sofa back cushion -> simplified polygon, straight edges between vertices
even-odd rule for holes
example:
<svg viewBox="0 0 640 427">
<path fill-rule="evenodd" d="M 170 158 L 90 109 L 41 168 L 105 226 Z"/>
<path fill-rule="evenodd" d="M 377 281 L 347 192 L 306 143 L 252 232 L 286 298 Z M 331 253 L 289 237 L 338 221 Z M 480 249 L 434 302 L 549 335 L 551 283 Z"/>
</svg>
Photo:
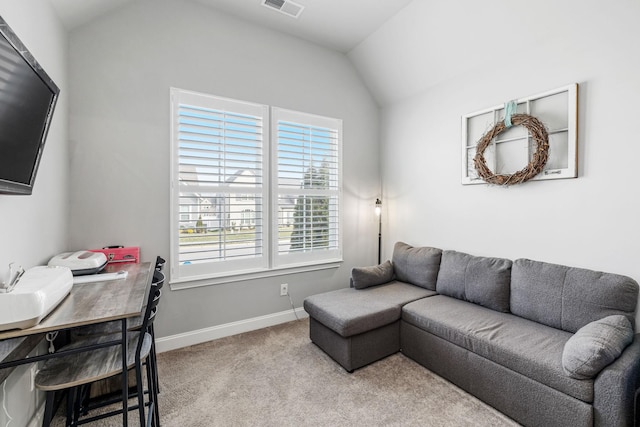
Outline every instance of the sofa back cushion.
<svg viewBox="0 0 640 427">
<path fill-rule="evenodd" d="M 611 315 L 621 314 L 627 317 L 633 326 L 635 322 L 634 316 L 638 295 L 638 283 L 630 277 L 524 259 L 519 259 L 513 262 L 511 282 L 511 312 L 521 317 L 573 333 L 589 323 Z"/>
<path fill-rule="evenodd" d="M 392 256 L 393 269 L 397 280 L 432 290 L 436 290 L 436 282 L 442 253 L 441 249 L 430 247 L 414 247 L 402 242 L 397 242 L 394 247 L 393 258 Z"/>
<path fill-rule="evenodd" d="M 507 259 L 472 256 L 468 254 L 454 251 L 443 251 L 436 289 L 438 293 L 474 303 L 502 312 L 509 312 L 511 268 L 512 262 Z"/>
</svg>

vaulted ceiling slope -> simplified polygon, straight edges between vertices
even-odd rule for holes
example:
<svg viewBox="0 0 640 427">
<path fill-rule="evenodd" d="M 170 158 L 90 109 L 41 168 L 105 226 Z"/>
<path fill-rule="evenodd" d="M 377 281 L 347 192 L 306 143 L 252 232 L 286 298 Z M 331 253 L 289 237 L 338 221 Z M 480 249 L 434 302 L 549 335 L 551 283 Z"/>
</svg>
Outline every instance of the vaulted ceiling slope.
<svg viewBox="0 0 640 427">
<path fill-rule="evenodd" d="M 166 2 L 197 2 L 256 24 L 298 37 L 340 52 L 346 53 L 357 69 L 380 106 L 386 106 L 418 94 L 449 80 L 464 78 L 472 73 L 499 73 L 512 61 L 520 62 L 524 58 L 534 61 L 544 61 L 546 48 L 564 46 L 568 49 L 583 48 L 579 37 L 586 31 L 597 31 L 604 19 L 615 21 L 622 41 L 626 31 L 635 27 L 640 16 L 640 2 L 633 0 L 613 0 L 605 5 L 600 0 L 538 0 L 533 4 L 510 0 L 293 0 L 305 8 L 297 20 L 261 5 L 264 0 L 155 0 Z M 70 30 L 90 22 L 101 15 L 138 0 L 49 0 L 53 4 L 65 26 Z"/>
<path fill-rule="evenodd" d="M 102 15 L 110 12 L 126 4 L 130 3 L 135 0 L 49 0 L 53 6 L 66 29 L 70 31 L 95 19 Z"/>
<path fill-rule="evenodd" d="M 274 10 L 262 6 L 263 0 L 156 0 L 174 2 L 195 1 L 218 10 L 225 12 L 259 25 L 302 38 L 317 44 L 345 53 L 351 50 L 392 16 L 412 1 L 410 0 L 292 0 L 297 4 L 304 6 L 304 10 L 298 18 L 293 18 Z M 50 0 L 67 29 L 71 30 L 117 8 L 137 0 Z"/>
<path fill-rule="evenodd" d="M 602 31 L 604 23 L 614 23 L 616 35 L 622 45 L 638 39 L 637 23 L 640 18 L 640 1 L 614 0 L 606 4 L 595 0 L 539 0 L 533 3 L 508 0 L 456 0 L 414 0 L 390 19 L 348 54 L 380 105 L 385 106 L 423 92 L 447 81 L 461 81 L 472 74 L 481 77 L 488 74 L 499 75 L 513 63 L 545 63 L 545 54 L 549 49 L 588 50 L 585 33 Z M 557 65 L 549 63 L 547 69 L 549 73 L 558 72 Z M 611 46 L 612 50 L 625 51 L 622 46 Z M 518 76 L 504 76 L 512 80 Z"/>
</svg>

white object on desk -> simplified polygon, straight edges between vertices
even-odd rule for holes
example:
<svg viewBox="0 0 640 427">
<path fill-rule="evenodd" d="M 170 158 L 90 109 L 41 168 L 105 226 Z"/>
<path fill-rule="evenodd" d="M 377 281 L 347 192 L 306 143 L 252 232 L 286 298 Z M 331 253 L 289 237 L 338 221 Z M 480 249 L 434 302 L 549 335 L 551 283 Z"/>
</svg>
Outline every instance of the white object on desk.
<svg viewBox="0 0 640 427">
<path fill-rule="evenodd" d="M 70 268 L 74 276 L 89 274 L 94 274 L 102 270 L 107 264 L 106 254 L 88 251 L 77 251 L 75 252 L 67 252 L 54 256 L 48 263 L 49 266 L 62 266 Z"/>
<path fill-rule="evenodd" d="M 25 272 L 10 292 L 0 293 L 0 331 L 12 329 L 25 329 L 36 325 L 56 307 L 67 296 L 73 285 L 73 277 L 70 269 L 66 267 L 54 266 L 38 266 L 29 269 Z"/>
<path fill-rule="evenodd" d="M 96 282 L 114 280 L 125 279 L 129 273 L 126 271 L 119 271 L 112 273 L 103 273 L 90 275 L 78 276 L 73 276 L 73 283 L 78 284 Z"/>
</svg>

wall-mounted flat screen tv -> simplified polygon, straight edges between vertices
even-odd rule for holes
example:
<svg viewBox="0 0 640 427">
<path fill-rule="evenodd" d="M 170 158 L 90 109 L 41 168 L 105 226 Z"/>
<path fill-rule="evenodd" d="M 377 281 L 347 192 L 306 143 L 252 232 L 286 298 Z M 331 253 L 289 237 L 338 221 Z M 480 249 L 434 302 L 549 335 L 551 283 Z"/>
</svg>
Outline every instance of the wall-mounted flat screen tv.
<svg viewBox="0 0 640 427">
<path fill-rule="evenodd" d="M 0 194 L 31 194 L 41 158 L 45 142 L 59 93 L 59 89 L 34 58 L 3 19 L 0 16 Z"/>
</svg>

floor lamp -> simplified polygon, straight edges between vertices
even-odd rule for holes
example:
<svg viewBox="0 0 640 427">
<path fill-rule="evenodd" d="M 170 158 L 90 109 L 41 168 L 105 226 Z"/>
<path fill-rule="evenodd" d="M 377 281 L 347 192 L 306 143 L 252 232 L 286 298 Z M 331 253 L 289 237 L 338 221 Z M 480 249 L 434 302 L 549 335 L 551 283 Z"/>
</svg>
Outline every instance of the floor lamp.
<svg viewBox="0 0 640 427">
<path fill-rule="evenodd" d="M 381 264 L 381 228 L 382 224 L 381 217 L 382 201 L 378 198 L 377 197 L 375 204 L 375 213 L 378 218 L 379 225 L 378 240 L 378 264 Z"/>
</svg>

